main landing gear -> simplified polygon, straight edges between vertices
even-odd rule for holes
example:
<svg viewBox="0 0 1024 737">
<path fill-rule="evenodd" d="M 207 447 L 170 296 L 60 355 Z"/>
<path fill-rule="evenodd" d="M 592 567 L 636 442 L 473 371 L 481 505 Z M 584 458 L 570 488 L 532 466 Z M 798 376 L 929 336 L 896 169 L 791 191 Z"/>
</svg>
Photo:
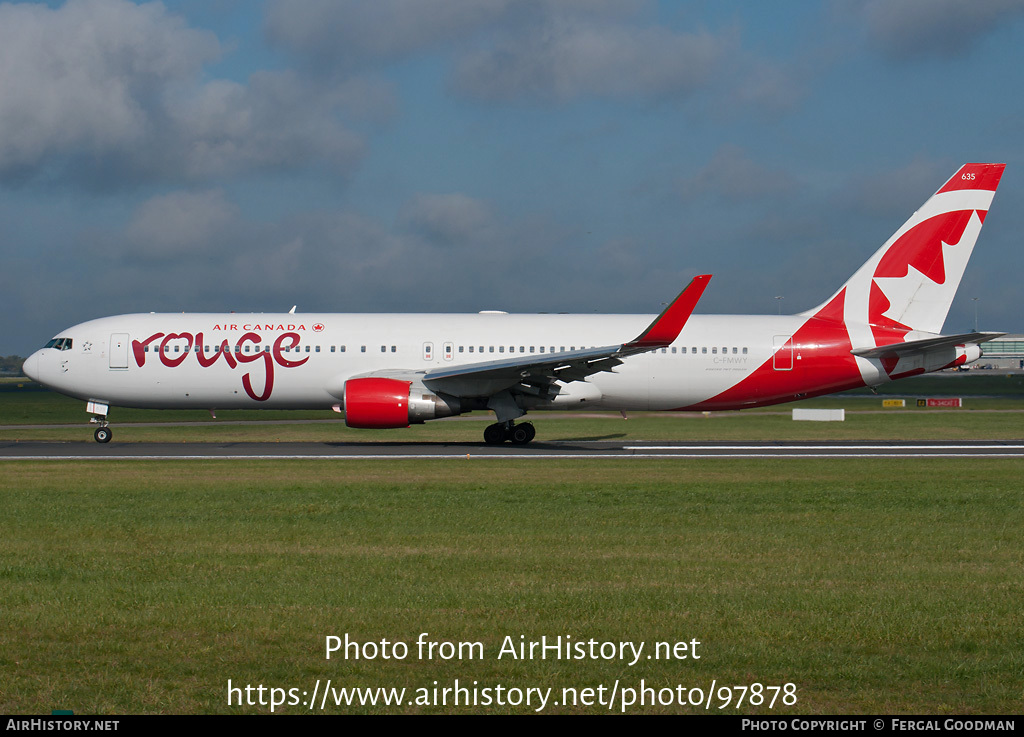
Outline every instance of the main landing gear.
<svg viewBox="0 0 1024 737">
<path fill-rule="evenodd" d="M 109 443 L 112 437 L 112 430 L 107 426 L 105 425 L 97 428 L 94 432 L 94 437 L 97 443 Z"/>
<path fill-rule="evenodd" d="M 489 425 L 484 432 L 485 443 L 493 446 L 508 441 L 521 446 L 528 443 L 534 439 L 536 431 L 532 423 L 515 424 L 512 420 L 505 422 L 500 422 Z"/>
</svg>

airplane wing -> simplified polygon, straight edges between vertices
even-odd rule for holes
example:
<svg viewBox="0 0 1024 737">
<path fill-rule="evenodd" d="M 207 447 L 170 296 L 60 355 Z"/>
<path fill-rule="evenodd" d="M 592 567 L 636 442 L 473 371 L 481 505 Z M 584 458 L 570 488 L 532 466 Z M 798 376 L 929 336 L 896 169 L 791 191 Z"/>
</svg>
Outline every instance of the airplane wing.
<svg viewBox="0 0 1024 737">
<path fill-rule="evenodd" d="M 960 346 L 970 343 L 979 343 L 989 341 L 1002 336 L 1007 333 L 995 332 L 975 332 L 969 333 L 939 337 L 893 344 L 872 348 L 855 349 L 851 350 L 851 354 L 866 358 L 881 358 L 904 357 L 944 348 Z"/>
<path fill-rule="evenodd" d="M 670 345 L 680 333 L 710 280 L 711 275 L 701 275 L 694 278 L 666 309 L 636 338 L 626 343 L 571 351 L 526 356 L 464 365 L 427 371 L 422 377 L 423 384 L 432 390 L 458 396 L 487 397 L 518 386 L 522 392 L 542 397 L 558 393 L 549 391 L 556 382 L 580 381 L 598 372 L 611 371 L 622 362 L 623 358 Z"/>
</svg>

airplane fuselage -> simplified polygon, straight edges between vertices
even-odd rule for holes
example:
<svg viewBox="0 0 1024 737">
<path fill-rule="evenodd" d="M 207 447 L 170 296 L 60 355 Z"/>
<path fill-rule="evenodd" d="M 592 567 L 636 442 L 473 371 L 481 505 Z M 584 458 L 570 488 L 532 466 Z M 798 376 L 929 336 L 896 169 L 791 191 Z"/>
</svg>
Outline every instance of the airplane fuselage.
<svg viewBox="0 0 1024 737">
<path fill-rule="evenodd" d="M 645 327 L 653 317 L 644 315 L 378 314 L 134 314 L 84 322 L 59 334 L 71 347 L 45 347 L 26 363 L 29 373 L 51 388 L 77 398 L 126 407 L 230 409 L 241 408 L 343 409 L 344 381 L 354 376 L 397 370 L 417 372 L 521 356 L 525 358 L 613 344 Z M 890 377 L 879 362 L 858 361 L 851 354 L 847 326 L 808 316 L 736 316 L 694 315 L 672 345 L 627 358 L 617 369 L 564 385 L 553 401 L 537 403 L 530 409 L 699 410 L 756 407 L 888 381 Z M 957 359 L 951 352 L 933 362 L 932 370 Z"/>
</svg>

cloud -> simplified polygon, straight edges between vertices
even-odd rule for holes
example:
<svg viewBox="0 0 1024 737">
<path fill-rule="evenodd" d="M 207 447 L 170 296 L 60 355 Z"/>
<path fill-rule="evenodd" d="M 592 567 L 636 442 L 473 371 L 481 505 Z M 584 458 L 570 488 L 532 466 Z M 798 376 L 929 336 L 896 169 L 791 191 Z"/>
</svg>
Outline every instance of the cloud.
<svg viewBox="0 0 1024 737">
<path fill-rule="evenodd" d="M 362 140 L 342 123 L 345 111 L 360 97 L 349 82 L 327 86 L 304 83 L 288 72 L 258 72 L 245 83 L 203 78 L 204 66 L 220 58 L 223 50 L 214 33 L 189 27 L 159 3 L 136 4 L 122 0 L 71 0 L 55 9 L 40 5 L 0 4 L 0 138 L 0 182 L 14 183 L 37 179 L 87 183 L 90 188 L 114 187 L 151 180 L 194 181 L 248 172 L 300 167 L 316 162 L 336 173 L 347 173 L 362 154 Z"/>
<path fill-rule="evenodd" d="M 118 0 L 73 0 L 55 11 L 40 5 L 0 4 L 0 113 L 0 171 L 33 165 L 49 152 L 79 149 L 98 155 L 141 142 L 148 135 L 147 127 L 156 123 L 150 113 L 153 92 L 164 85 L 196 76 L 204 63 L 218 58 L 221 49 L 213 33 L 186 28 L 181 20 L 168 15 L 159 4 L 139 6 Z"/>
<path fill-rule="evenodd" d="M 125 228 L 124 239 L 126 247 L 123 255 L 138 258 L 174 259 L 187 256 L 208 249 L 236 224 L 239 209 L 227 200 L 220 189 L 201 192 L 174 192 L 152 198 L 141 205 Z"/>
<path fill-rule="evenodd" d="M 695 174 L 680 183 L 679 190 L 683 200 L 712 196 L 734 202 L 764 199 L 770 197 L 791 195 L 797 186 L 796 181 L 786 172 L 770 169 L 755 162 L 738 146 L 727 144 L 719 148 L 707 165 Z"/>
<path fill-rule="evenodd" d="M 1024 0 L 904 0 L 863 0 L 853 5 L 865 24 L 872 43 L 887 57 L 898 62 L 930 58 L 949 58 L 962 56 L 969 52 L 989 34 L 1024 14 Z"/>
<path fill-rule="evenodd" d="M 402 204 L 397 222 L 389 224 L 353 211 L 303 211 L 257 223 L 247 221 L 231 198 L 218 188 L 200 191 L 179 191 L 151 198 L 135 209 L 122 227 L 80 235 L 73 250 L 60 261 L 59 268 L 91 274 L 89 279 L 61 279 L 58 314 L 69 314 L 92 293 L 106 295 L 101 308 L 104 314 L 143 311 L 274 311 L 299 303 L 300 311 L 382 312 L 397 311 L 469 311 L 499 309 L 527 312 L 568 310 L 589 311 L 602 304 L 657 312 L 660 302 L 673 296 L 695 272 L 679 268 L 674 257 L 659 256 L 657 244 L 620 239 L 598 244 L 541 215 L 511 220 L 465 193 L 419 193 Z M 19 288 L 29 304 L 39 300 L 39 282 L 52 279 L 54 266 L 33 273 Z M 657 274 L 651 275 L 651 263 L 661 263 Z"/>
<path fill-rule="evenodd" d="M 429 2 L 417 0 L 271 0 L 266 12 L 265 29 L 270 42 L 303 59 L 308 66 L 325 73 L 348 71 L 381 62 L 388 63 L 420 53 L 458 46 L 470 38 L 487 34 L 502 26 L 529 26 L 553 15 L 580 17 L 620 17 L 632 14 L 645 5 L 645 0 L 433 0 Z"/>
<path fill-rule="evenodd" d="M 493 219 L 486 205 L 479 201 L 463 194 L 418 194 L 403 207 L 399 217 L 400 223 L 408 230 L 422 235 L 438 245 L 463 244 L 487 237 L 489 229 L 493 226 Z"/>
<path fill-rule="evenodd" d="M 305 0 L 274 0 L 267 8 L 265 29 L 271 42 L 305 58 L 314 66 L 326 71 L 349 70 L 372 62 L 392 61 L 459 38 L 502 16 L 510 3 L 497 0 L 447 0 L 427 3 L 419 0 Z"/>
<path fill-rule="evenodd" d="M 364 151 L 362 139 L 344 126 L 335 113 L 348 103 L 347 95 L 334 90 L 321 88 L 291 72 L 263 72 L 253 73 L 247 85 L 221 80 L 205 84 L 190 98 L 179 101 L 170 112 L 178 139 L 178 165 L 187 179 L 202 179 L 249 171 L 277 171 L 317 164 L 339 173 L 348 173 Z M 165 159 L 160 162 L 162 168 L 173 166 L 173 162 Z"/>
<path fill-rule="evenodd" d="M 458 64 L 454 74 L 455 87 L 465 95 L 484 100 L 532 100 L 564 102 L 586 97 L 632 98 L 679 97 L 688 95 L 710 84 L 736 46 L 736 39 L 730 34 L 717 36 L 707 32 L 680 33 L 659 27 L 636 27 L 557 18 L 541 27 L 497 41 L 493 46 L 469 53 Z"/>
<path fill-rule="evenodd" d="M 875 171 L 871 175 L 853 180 L 841 190 L 840 201 L 850 210 L 857 214 L 894 220 L 893 230 L 944 183 L 956 170 L 956 166 L 944 165 L 939 162 L 918 157 L 906 164 L 897 168 Z"/>
<path fill-rule="evenodd" d="M 793 70 L 740 51 L 739 35 L 733 30 L 714 32 L 699 29 L 684 33 L 661 25 L 640 25 L 649 16 L 650 4 L 642 0 L 623 2 L 588 0 L 442 0 L 426 3 L 415 0 L 273 0 L 267 11 L 266 32 L 272 43 L 299 59 L 303 67 L 326 77 L 433 53 L 441 54 L 449 64 L 449 88 L 464 97 L 485 102 L 561 103 L 594 98 L 650 101 L 684 98 L 721 82 L 726 89 L 719 93 L 736 104 L 777 110 L 790 107 L 804 93 L 791 79 Z"/>
</svg>

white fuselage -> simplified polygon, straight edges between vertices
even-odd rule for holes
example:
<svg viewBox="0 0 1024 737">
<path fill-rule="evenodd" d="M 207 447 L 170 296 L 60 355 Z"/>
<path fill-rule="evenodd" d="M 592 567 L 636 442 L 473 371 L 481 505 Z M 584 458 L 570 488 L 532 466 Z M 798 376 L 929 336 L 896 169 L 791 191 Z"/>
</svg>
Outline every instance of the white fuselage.
<svg viewBox="0 0 1024 737">
<path fill-rule="evenodd" d="M 127 314 L 88 321 L 61 332 L 59 338 L 70 339 L 70 349 L 44 348 L 26 360 L 26 371 L 45 385 L 70 396 L 120 406 L 156 408 L 269 408 L 340 409 L 346 379 L 379 371 L 416 371 L 619 344 L 640 331 L 652 321 L 652 315 L 375 314 L 194 314 Z M 802 316 L 694 316 L 671 346 L 628 358 L 613 372 L 597 373 L 583 382 L 567 382 L 556 399 L 539 408 L 598 408 L 622 410 L 700 409 L 700 404 L 733 387 L 772 360 L 790 337 L 809 319 Z M 776 368 L 795 379 L 804 357 L 793 350 Z M 741 407 L 789 399 L 761 396 L 737 403 Z M 851 385 L 863 385 L 862 377 L 850 377 Z"/>
</svg>

